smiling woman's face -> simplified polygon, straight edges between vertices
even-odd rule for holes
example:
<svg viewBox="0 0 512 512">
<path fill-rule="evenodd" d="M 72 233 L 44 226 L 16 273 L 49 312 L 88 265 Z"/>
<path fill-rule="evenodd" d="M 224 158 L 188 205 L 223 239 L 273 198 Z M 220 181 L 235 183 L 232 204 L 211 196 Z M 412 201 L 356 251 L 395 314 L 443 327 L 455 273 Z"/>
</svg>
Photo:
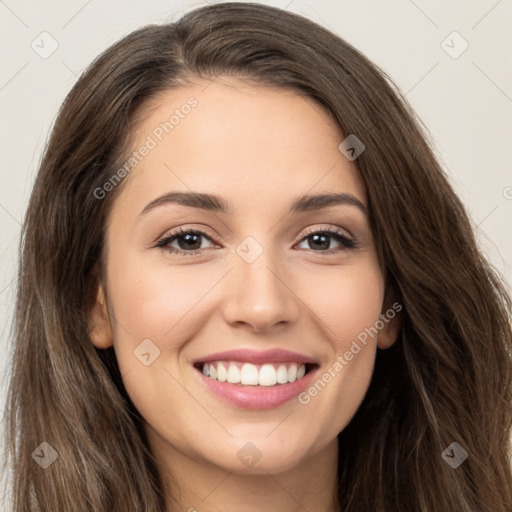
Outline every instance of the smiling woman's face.
<svg viewBox="0 0 512 512">
<path fill-rule="evenodd" d="M 360 333 L 374 325 L 384 311 L 384 283 L 365 207 L 367 202 L 365 189 L 355 166 L 337 149 L 344 137 L 319 105 L 290 91 L 250 86 L 234 79 L 175 89 L 160 95 L 138 125 L 134 151 L 150 141 L 150 149 L 125 180 L 111 212 L 106 233 L 105 276 L 91 316 L 93 344 L 102 349 L 113 344 L 126 390 L 144 419 L 149 440 L 158 456 L 177 454 L 237 472 L 277 472 L 295 467 L 336 444 L 336 437 L 354 415 L 365 395 L 373 370 L 377 338 L 372 336 L 351 359 L 344 356 Z M 181 110 L 169 134 L 161 127 L 192 95 L 198 105 Z M 394 342 L 393 321 L 378 334 L 383 346 Z M 324 205 L 308 197 L 323 194 L 339 194 L 339 201 Z M 183 204 L 170 193 L 215 195 L 216 200 L 191 196 Z M 108 318 L 102 314 L 102 289 L 107 296 Z M 254 465 L 246 455 L 260 458 Z M 239 379 L 247 384 L 229 383 Z"/>
</svg>

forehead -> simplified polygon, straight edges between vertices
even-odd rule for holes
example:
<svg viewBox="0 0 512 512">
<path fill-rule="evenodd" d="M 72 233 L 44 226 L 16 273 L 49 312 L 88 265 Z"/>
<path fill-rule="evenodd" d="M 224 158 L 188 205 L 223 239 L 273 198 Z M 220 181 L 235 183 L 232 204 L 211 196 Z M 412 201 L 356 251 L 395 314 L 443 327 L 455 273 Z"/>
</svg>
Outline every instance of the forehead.
<svg viewBox="0 0 512 512">
<path fill-rule="evenodd" d="M 139 159 L 125 180 L 126 191 L 120 195 L 135 195 L 149 201 L 156 195 L 172 190 L 212 193 L 239 199 L 239 206 L 262 205 L 271 206 L 272 200 L 288 204 L 287 198 L 315 192 L 339 191 L 353 194 L 365 203 L 365 188 L 354 163 L 346 159 L 337 147 L 345 137 L 327 111 L 312 99 L 288 89 L 250 84 L 238 79 L 218 78 L 212 82 L 205 81 L 165 91 L 153 98 L 139 111 L 132 135 L 131 150 L 139 153 Z"/>
</svg>

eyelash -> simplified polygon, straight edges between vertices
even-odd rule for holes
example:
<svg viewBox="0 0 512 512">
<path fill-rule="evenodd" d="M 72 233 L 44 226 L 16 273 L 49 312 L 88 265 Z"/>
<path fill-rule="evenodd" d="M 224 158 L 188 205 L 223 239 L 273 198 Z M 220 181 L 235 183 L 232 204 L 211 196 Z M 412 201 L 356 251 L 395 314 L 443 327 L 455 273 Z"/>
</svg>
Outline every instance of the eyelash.
<svg viewBox="0 0 512 512">
<path fill-rule="evenodd" d="M 169 252 L 183 256 L 193 256 L 198 254 L 205 249 L 201 249 L 193 251 L 184 251 L 169 247 L 169 244 L 178 239 L 189 234 L 199 235 L 208 239 L 213 242 L 212 238 L 201 230 L 180 228 L 157 242 L 156 247 L 163 248 Z M 323 253 L 329 255 L 338 252 L 350 249 L 354 249 L 358 247 L 356 241 L 340 231 L 331 229 L 325 229 L 321 230 L 315 229 L 306 233 L 299 242 L 300 243 L 315 234 L 326 234 L 331 236 L 336 241 L 342 244 L 344 248 L 336 250 L 331 249 L 324 251 L 309 249 L 315 253 Z"/>
</svg>

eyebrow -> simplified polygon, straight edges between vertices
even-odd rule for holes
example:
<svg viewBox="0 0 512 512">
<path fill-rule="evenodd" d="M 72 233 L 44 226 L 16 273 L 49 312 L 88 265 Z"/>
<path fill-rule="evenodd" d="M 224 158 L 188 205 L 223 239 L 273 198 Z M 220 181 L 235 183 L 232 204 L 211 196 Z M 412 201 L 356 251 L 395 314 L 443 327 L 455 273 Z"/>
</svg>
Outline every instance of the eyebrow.
<svg viewBox="0 0 512 512">
<path fill-rule="evenodd" d="M 177 204 L 209 211 L 230 214 L 232 213 L 228 203 L 221 197 L 213 194 L 190 192 L 169 192 L 157 198 L 146 205 L 139 215 L 141 217 L 157 207 L 169 204 Z M 361 201 L 351 194 L 345 193 L 326 193 L 314 195 L 305 195 L 294 199 L 291 203 L 289 208 L 290 212 L 295 214 L 305 212 L 318 210 L 335 205 L 345 205 L 357 207 L 365 214 L 367 214 L 367 208 Z"/>
</svg>

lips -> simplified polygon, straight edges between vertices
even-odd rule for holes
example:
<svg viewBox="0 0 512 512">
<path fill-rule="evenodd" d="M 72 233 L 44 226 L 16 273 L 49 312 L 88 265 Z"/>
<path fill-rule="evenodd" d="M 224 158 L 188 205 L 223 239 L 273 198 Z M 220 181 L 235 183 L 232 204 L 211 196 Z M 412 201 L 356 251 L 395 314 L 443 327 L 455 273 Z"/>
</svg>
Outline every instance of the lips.
<svg viewBox="0 0 512 512">
<path fill-rule="evenodd" d="M 229 361 L 246 362 L 254 364 L 275 363 L 281 362 L 285 363 L 288 362 L 318 364 L 318 362 L 312 357 L 286 350 L 280 349 L 272 349 L 264 351 L 256 351 L 248 349 L 236 349 L 233 350 L 215 353 L 193 361 L 193 364 L 202 363 L 207 363 L 213 361 Z"/>
</svg>

